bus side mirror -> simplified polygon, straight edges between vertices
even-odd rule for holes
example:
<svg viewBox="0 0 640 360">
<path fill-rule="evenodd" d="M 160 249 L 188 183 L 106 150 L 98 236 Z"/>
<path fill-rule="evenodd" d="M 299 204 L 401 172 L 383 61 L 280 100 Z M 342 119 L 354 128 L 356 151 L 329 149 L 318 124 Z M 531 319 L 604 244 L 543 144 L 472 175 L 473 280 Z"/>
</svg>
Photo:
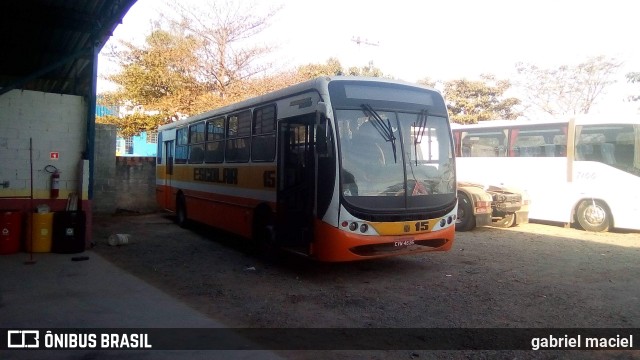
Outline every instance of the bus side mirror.
<svg viewBox="0 0 640 360">
<path fill-rule="evenodd" d="M 326 121 L 316 125 L 316 150 L 319 156 L 326 156 L 328 153 L 328 146 L 327 142 L 328 142 Z M 326 120 L 326 117 L 321 115 L 322 118 Z"/>
<path fill-rule="evenodd" d="M 320 102 L 317 103 L 316 112 L 317 110 L 318 115 L 324 115 L 325 118 L 327 115 L 328 110 L 326 104 L 326 103 L 320 101 Z M 319 121 L 322 116 L 319 116 L 318 118 L 318 122 Z"/>
<path fill-rule="evenodd" d="M 328 145 L 328 141 L 330 137 L 329 132 L 328 134 L 329 128 L 327 125 L 327 113 L 328 109 L 325 102 L 318 102 L 316 109 L 316 150 L 319 155 L 323 156 L 327 156 L 329 151 Z"/>
</svg>

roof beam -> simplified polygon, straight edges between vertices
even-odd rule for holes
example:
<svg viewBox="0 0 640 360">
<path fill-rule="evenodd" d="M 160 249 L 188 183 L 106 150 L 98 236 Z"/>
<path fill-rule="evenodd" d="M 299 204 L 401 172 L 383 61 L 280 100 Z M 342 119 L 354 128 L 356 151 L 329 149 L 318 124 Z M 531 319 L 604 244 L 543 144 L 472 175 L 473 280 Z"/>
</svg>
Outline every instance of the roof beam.
<svg viewBox="0 0 640 360">
<path fill-rule="evenodd" d="M 29 75 L 18 80 L 13 83 L 6 86 L 0 89 L 0 96 L 1 96 L 10 91 L 22 87 L 30 81 L 38 78 L 61 66 L 62 66 L 69 62 L 74 60 L 79 57 L 88 54 L 92 54 L 93 49 L 89 48 L 84 48 L 43 68 L 40 69 Z"/>
</svg>

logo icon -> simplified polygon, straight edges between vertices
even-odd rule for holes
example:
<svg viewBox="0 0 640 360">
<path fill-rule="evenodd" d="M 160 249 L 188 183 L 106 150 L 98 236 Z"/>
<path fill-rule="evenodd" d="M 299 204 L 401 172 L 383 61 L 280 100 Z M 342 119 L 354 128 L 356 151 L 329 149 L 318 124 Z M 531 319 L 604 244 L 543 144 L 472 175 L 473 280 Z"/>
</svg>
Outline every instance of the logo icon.
<svg viewBox="0 0 640 360">
<path fill-rule="evenodd" d="M 39 330 L 9 330 L 7 340 L 8 348 L 39 348 Z"/>
</svg>

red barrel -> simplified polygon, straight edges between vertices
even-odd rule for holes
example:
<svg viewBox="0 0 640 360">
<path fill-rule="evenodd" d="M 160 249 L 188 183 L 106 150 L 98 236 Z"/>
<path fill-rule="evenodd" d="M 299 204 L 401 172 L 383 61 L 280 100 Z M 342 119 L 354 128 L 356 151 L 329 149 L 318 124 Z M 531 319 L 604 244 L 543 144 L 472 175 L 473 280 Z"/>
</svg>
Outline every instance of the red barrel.
<svg viewBox="0 0 640 360">
<path fill-rule="evenodd" d="M 0 213 L 0 254 L 12 254 L 20 251 L 21 221 L 22 217 L 20 212 L 16 211 L 5 211 Z"/>
</svg>

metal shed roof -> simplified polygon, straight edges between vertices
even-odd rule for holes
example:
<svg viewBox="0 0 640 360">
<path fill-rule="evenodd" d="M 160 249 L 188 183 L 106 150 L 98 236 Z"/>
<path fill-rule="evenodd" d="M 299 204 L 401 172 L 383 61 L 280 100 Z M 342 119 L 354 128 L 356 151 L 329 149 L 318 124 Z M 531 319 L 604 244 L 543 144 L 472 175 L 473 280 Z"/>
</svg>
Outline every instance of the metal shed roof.
<svg viewBox="0 0 640 360">
<path fill-rule="evenodd" d="M 13 0 L 0 2 L 0 95 L 10 90 L 19 89 L 74 95 L 92 95 L 93 68 L 92 61 L 111 35 L 124 16 L 136 0 Z"/>
</svg>

